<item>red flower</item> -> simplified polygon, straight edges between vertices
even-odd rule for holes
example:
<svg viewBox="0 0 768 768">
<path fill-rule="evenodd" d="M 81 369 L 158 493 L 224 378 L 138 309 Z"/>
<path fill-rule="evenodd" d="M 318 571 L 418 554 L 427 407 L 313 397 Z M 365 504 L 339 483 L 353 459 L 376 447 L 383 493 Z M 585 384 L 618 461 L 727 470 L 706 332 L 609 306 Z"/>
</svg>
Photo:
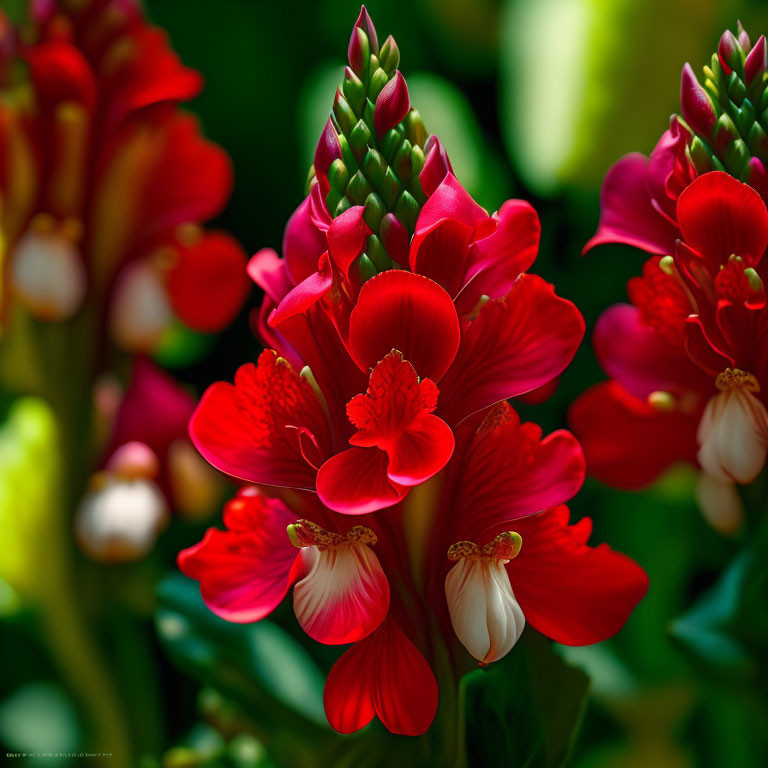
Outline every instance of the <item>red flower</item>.
<svg viewBox="0 0 768 768">
<path fill-rule="evenodd" d="M 12 59 L 28 65 L 28 79 L 21 83 L 0 74 L 0 88 L 7 96 L 0 111 L 0 192 L 3 198 L 5 243 L 9 250 L 10 278 L 22 303 L 39 318 L 63 320 L 77 312 L 87 294 L 101 307 L 111 298 L 109 324 L 115 342 L 134 351 L 153 351 L 176 317 L 195 330 L 218 331 L 232 320 L 246 297 L 245 253 L 228 234 L 202 232 L 197 225 L 219 213 L 230 193 L 232 172 L 228 158 L 220 148 L 202 139 L 196 119 L 179 111 L 177 103 L 195 96 L 201 88 L 201 76 L 179 63 L 163 32 L 148 25 L 136 8 L 114 0 L 75 4 L 48 3 L 26 28 L 24 38 L 9 49 Z M 12 94 L 18 88 L 29 89 L 28 107 Z M 205 285 L 205 301 L 200 300 L 201 285 Z"/>
<path fill-rule="evenodd" d="M 221 470 L 253 482 L 316 489 L 325 504 L 338 511 L 361 515 L 393 504 L 445 466 L 453 449 L 452 429 L 468 416 L 504 399 L 537 389 L 558 375 L 572 358 L 583 334 L 583 319 L 571 303 L 559 298 L 540 278 L 519 273 L 533 261 L 538 240 L 538 219 L 527 204 L 506 203 L 497 219 L 489 218 L 449 175 L 431 198 L 418 221 L 410 255 L 416 267 L 441 242 L 447 256 L 441 274 L 433 274 L 455 290 L 456 299 L 437 282 L 425 276 L 395 269 L 376 275 L 359 288 L 355 303 L 350 305 L 346 272 L 351 258 L 362 249 L 367 230 L 355 208 L 334 219 L 326 231 L 327 251 L 321 255 L 322 272 L 313 272 L 284 295 L 268 320 L 280 352 L 310 366 L 317 391 L 282 364 L 278 386 L 276 370 L 263 355 L 255 374 L 261 395 L 247 394 L 250 374 L 240 373 L 234 387 L 215 385 L 204 398 L 190 424 L 191 437 L 205 457 Z M 250 272 L 267 286 L 270 305 L 286 282 L 289 265 L 270 252 L 259 254 L 251 264 Z M 316 243 L 311 202 L 305 202 L 289 223 L 285 252 L 294 253 L 294 239 Z M 284 398 L 279 388 L 291 393 L 289 413 L 275 400 Z M 461 221 L 475 220 L 474 230 Z M 241 426 L 254 421 L 259 428 Z"/>
<path fill-rule="evenodd" d="M 544 438 L 539 427 L 522 423 L 504 400 L 543 388 L 564 370 L 581 340 L 585 326 L 578 310 L 539 278 L 525 273 L 535 259 L 539 238 L 539 219 L 527 202 L 508 201 L 491 217 L 461 188 L 437 139 L 425 141 L 426 159 L 417 181 L 428 198 L 416 220 L 386 211 L 378 224 L 369 214 L 374 205 L 348 206 L 338 189 L 348 159 L 338 131 L 343 98 L 359 96 L 363 74 L 379 45 L 366 11 L 355 24 L 349 49 L 350 66 L 315 154 L 316 184 L 287 224 L 282 257 L 261 250 L 249 263 L 249 273 L 267 294 L 255 323 L 269 349 L 237 373 L 234 385 L 218 382 L 207 391 L 190 422 L 190 435 L 202 454 L 217 468 L 249 482 L 295 489 L 280 493 L 287 503 L 245 489 L 225 512 L 226 531 L 209 531 L 203 541 L 180 555 L 181 570 L 200 581 L 203 598 L 218 615 L 234 621 L 255 621 L 270 612 L 294 584 L 294 612 L 307 633 L 324 643 L 353 643 L 330 670 L 323 697 L 330 725 L 344 734 L 360 729 L 376 717 L 394 734 L 417 735 L 427 731 L 437 711 L 438 687 L 434 670 L 453 667 L 439 685 L 450 685 L 471 663 L 459 642 L 484 664 L 509 653 L 527 621 L 557 640 L 577 644 L 599 641 L 616 632 L 645 592 L 648 580 L 638 565 L 605 547 L 587 547 L 588 520 L 568 527 L 568 513 L 562 506 L 584 482 L 584 458 L 575 437 L 561 430 Z M 396 77 L 385 95 L 382 132 L 406 110 Z M 391 74 L 399 57 L 389 39 L 379 51 Z M 396 143 L 401 126 L 386 134 Z"/>
<path fill-rule="evenodd" d="M 698 177 L 679 194 L 675 212 L 679 238 L 670 254 L 647 261 L 642 278 L 630 280 L 629 291 L 634 307 L 622 305 L 609 309 L 595 326 L 594 349 L 605 371 L 623 386 L 601 387 L 584 395 L 571 410 L 571 424 L 584 443 L 591 471 L 602 480 L 626 488 L 648 483 L 675 460 L 694 460 L 693 446 L 699 442 L 698 461 L 706 472 L 720 481 L 751 482 L 764 464 L 768 439 L 768 420 L 760 384 L 768 380 L 765 343 L 768 315 L 760 272 L 768 238 L 768 212 L 761 197 L 750 187 L 719 171 Z M 629 444 L 625 437 L 629 433 L 636 435 Z"/>
</svg>

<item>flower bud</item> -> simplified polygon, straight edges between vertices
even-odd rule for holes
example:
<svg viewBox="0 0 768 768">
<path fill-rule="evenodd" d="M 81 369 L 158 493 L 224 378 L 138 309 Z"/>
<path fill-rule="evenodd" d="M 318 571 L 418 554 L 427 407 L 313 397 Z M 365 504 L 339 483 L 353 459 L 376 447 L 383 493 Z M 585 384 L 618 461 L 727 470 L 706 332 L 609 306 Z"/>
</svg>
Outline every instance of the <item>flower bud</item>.
<svg viewBox="0 0 768 768">
<path fill-rule="evenodd" d="M 428 196 L 432 195 L 448 173 L 454 172 L 445 149 L 438 138 L 434 135 L 430 135 L 425 145 L 424 151 L 426 158 L 419 179 L 424 193 Z"/>
<path fill-rule="evenodd" d="M 130 441 L 117 448 L 107 463 L 107 468 L 112 475 L 121 480 L 132 480 L 141 479 L 150 480 L 158 476 L 160 468 L 159 460 L 153 450 L 144 443 L 137 441 Z"/>
<path fill-rule="evenodd" d="M 525 623 L 524 615 L 514 596 L 506 569 L 501 560 L 473 560 L 466 558 L 457 563 L 448 573 L 445 584 L 446 597 L 452 624 L 458 638 L 470 653 L 481 662 L 486 664 L 498 660 L 507 654 L 521 636 Z"/>
<path fill-rule="evenodd" d="M 737 23 L 737 33 L 738 41 L 743 51 L 747 51 L 751 49 L 751 42 L 749 37 L 742 25 L 740 19 Z"/>
<path fill-rule="evenodd" d="M 763 468 L 768 450 L 768 414 L 765 407 L 753 393 L 759 391 L 759 385 L 754 376 L 737 369 L 727 369 L 717 378 L 717 387 L 721 390 L 708 401 L 698 429 L 698 460 L 704 470 L 715 479 L 725 482 L 734 480 L 743 484 L 751 483 Z"/>
<path fill-rule="evenodd" d="M 690 64 L 686 63 L 683 69 L 681 81 L 681 102 L 683 117 L 693 131 L 704 136 L 709 136 L 715 124 L 716 116 L 710 97 L 698 82 Z"/>
<path fill-rule="evenodd" d="M 697 479 L 696 490 L 696 500 L 705 519 L 715 530 L 724 535 L 732 535 L 742 524 L 744 517 L 744 511 L 742 503 L 734 483 L 730 480 L 724 482 L 711 476 L 705 472 L 700 472 Z"/>
<path fill-rule="evenodd" d="M 768 63 L 765 38 L 762 34 L 746 58 L 745 65 L 745 80 L 747 85 L 750 85 L 754 79 L 765 72 L 768 67 Z"/>
<path fill-rule="evenodd" d="M 719 61 L 726 75 L 730 75 L 731 72 L 742 64 L 743 58 L 743 52 L 740 47 L 736 38 L 730 30 L 726 30 L 721 37 L 718 47 L 718 55 Z"/>
<path fill-rule="evenodd" d="M 400 72 L 396 70 L 396 73 L 382 89 L 376 100 L 374 115 L 374 125 L 377 135 L 382 137 L 391 129 L 404 119 L 410 108 L 410 101 L 407 86 L 404 78 Z"/>
<path fill-rule="evenodd" d="M 51 227 L 36 227 L 34 223 L 21 238 L 13 250 L 10 272 L 11 283 L 16 294 L 34 316 L 41 320 L 62 321 L 71 318 L 80 308 L 86 293 L 87 277 L 80 253 L 71 238 Z"/>
<path fill-rule="evenodd" d="M 400 54 L 399 49 L 393 37 L 390 35 L 385 41 L 381 48 L 379 56 L 379 62 L 384 71 L 391 75 L 398 67 L 400 62 Z"/>
<path fill-rule="evenodd" d="M 102 485 L 89 492 L 82 501 L 75 518 L 75 533 L 81 549 L 91 558 L 101 563 L 131 562 L 142 558 L 151 551 L 159 534 L 168 522 L 168 512 L 165 499 L 155 483 L 143 479 L 123 480 L 107 477 Z"/>
<path fill-rule="evenodd" d="M 446 576 L 445 591 L 451 622 L 458 638 L 471 654 L 484 665 L 497 660 L 508 653 L 520 637 L 525 625 L 525 617 L 513 593 L 505 565 L 519 553 L 522 541 L 518 533 L 504 532 L 480 549 L 475 543 L 463 541 L 453 545 L 448 552 L 448 559 L 458 561 Z"/>
<path fill-rule="evenodd" d="M 129 263 L 118 277 L 110 310 L 111 331 L 114 339 L 119 345 L 132 352 L 151 352 L 157 347 L 165 333 L 172 324 L 174 318 L 160 269 L 150 260 L 146 259 Z"/>
<path fill-rule="evenodd" d="M 348 49 L 349 62 L 353 70 L 359 74 L 366 68 L 370 54 L 378 55 L 379 47 L 375 28 L 366 8 L 363 4 L 357 20 L 353 28 Z"/>
<path fill-rule="evenodd" d="M 332 163 L 337 159 L 341 158 L 342 155 L 338 137 L 331 119 L 329 118 L 317 145 L 314 157 L 314 168 L 319 180 L 327 187 L 328 183 L 327 179 L 329 170 Z M 321 188 L 324 197 L 327 193 L 327 189 Z"/>
</svg>

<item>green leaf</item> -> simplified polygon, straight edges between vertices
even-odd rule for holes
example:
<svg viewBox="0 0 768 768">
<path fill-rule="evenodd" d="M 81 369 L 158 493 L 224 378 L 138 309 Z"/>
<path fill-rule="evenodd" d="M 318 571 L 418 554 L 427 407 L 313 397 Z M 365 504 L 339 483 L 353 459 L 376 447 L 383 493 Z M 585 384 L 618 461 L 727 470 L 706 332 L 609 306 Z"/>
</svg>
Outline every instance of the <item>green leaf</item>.
<svg viewBox="0 0 768 768">
<path fill-rule="evenodd" d="M 466 718 L 465 733 L 467 764 L 475 768 L 495 768 L 508 765 L 535 768 L 554 768 L 565 764 L 582 717 L 588 689 L 588 679 L 582 672 L 566 665 L 544 638 L 529 629 L 514 649 L 501 661 L 471 673 L 462 680 L 460 694 Z"/>
<path fill-rule="evenodd" d="M 765 606 L 767 595 L 766 568 L 753 549 L 748 549 L 739 554 L 716 584 L 686 613 L 674 621 L 670 627 L 670 635 L 695 661 L 714 674 L 723 676 L 730 681 L 753 679 L 759 668 L 759 655 L 766 646 L 766 636 L 759 637 L 760 621 L 760 606 Z"/>
<path fill-rule="evenodd" d="M 281 708 L 300 716 L 299 722 L 327 729 L 322 702 L 323 676 L 308 654 L 293 638 L 273 623 L 266 621 L 249 624 L 234 624 L 216 617 L 202 602 L 197 583 L 178 574 L 174 574 L 165 579 L 158 588 L 160 607 L 156 615 L 156 629 L 171 657 L 187 672 L 198 679 L 220 690 L 241 705 L 247 714 L 270 712 L 275 718 Z"/>
</svg>

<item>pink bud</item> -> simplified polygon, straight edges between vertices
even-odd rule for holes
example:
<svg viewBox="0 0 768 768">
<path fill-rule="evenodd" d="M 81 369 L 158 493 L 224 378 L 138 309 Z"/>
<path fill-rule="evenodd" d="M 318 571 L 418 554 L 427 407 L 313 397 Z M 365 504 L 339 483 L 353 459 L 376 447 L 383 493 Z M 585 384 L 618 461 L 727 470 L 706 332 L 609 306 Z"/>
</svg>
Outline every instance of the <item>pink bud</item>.
<svg viewBox="0 0 768 768">
<path fill-rule="evenodd" d="M 446 151 L 438 138 L 433 134 L 428 139 L 425 145 L 426 160 L 419 177 L 422 189 L 427 196 L 431 196 L 448 173 L 454 173 Z"/>
<path fill-rule="evenodd" d="M 328 194 L 329 188 L 329 184 L 327 178 L 328 170 L 333 162 L 341 157 L 341 149 L 336 131 L 330 117 L 324 128 L 316 148 L 314 159 L 314 165 L 315 173 L 321 185 L 321 191 L 323 198 Z"/>
<path fill-rule="evenodd" d="M 730 75 L 739 57 L 738 42 L 733 34 L 730 30 L 726 30 L 721 37 L 718 47 L 718 55 L 719 61 L 726 75 Z"/>
<path fill-rule="evenodd" d="M 737 33 L 738 41 L 744 51 L 750 50 L 752 46 L 750 39 L 743 27 L 740 20 L 737 23 Z"/>
<path fill-rule="evenodd" d="M 745 62 L 745 79 L 748 86 L 758 76 L 765 72 L 768 67 L 768 61 L 766 57 L 766 42 L 765 38 L 762 34 L 748 55 Z"/>
<path fill-rule="evenodd" d="M 357 20 L 354 26 L 353 31 L 358 28 L 365 32 L 369 42 L 370 52 L 377 56 L 379 53 L 379 46 L 376 31 L 370 16 L 365 6 L 363 5 Z"/>
<path fill-rule="evenodd" d="M 394 75 L 382 89 L 377 98 L 374 113 L 374 126 L 377 134 L 380 138 L 405 118 L 410 108 L 410 101 L 407 86 L 404 78 L 400 72 L 396 71 Z"/>
<path fill-rule="evenodd" d="M 380 233 L 383 245 L 391 257 L 402 266 L 407 266 L 408 262 L 410 237 L 408 232 L 398 219 L 392 213 L 388 213 L 383 218 L 380 227 Z"/>
<path fill-rule="evenodd" d="M 130 441 L 117 448 L 110 458 L 107 464 L 107 469 L 117 477 L 124 480 L 145 479 L 150 480 L 155 478 L 160 470 L 160 464 L 158 458 L 152 449 L 144 443 L 137 441 Z"/>
<path fill-rule="evenodd" d="M 683 117 L 694 132 L 706 136 L 710 135 L 716 121 L 716 115 L 710 98 L 704 89 L 698 82 L 690 64 L 686 63 L 682 71 L 681 86 L 681 102 Z"/>
</svg>

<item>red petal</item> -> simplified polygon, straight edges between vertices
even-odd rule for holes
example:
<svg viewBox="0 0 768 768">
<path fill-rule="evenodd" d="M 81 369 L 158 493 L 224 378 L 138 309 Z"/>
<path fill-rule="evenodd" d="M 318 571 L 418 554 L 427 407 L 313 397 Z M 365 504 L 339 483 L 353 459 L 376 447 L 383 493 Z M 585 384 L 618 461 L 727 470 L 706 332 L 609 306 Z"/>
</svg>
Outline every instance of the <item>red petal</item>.
<svg viewBox="0 0 768 768">
<path fill-rule="evenodd" d="M 453 297 L 458 294 L 464 283 L 468 267 L 468 261 L 473 233 L 472 228 L 458 221 L 446 219 L 439 222 L 421 238 L 411 256 L 412 270 L 439 283 Z"/>
<path fill-rule="evenodd" d="M 540 236 L 540 223 L 536 211 L 529 203 L 519 200 L 511 200 L 504 203 L 494 218 L 499 224 L 492 234 L 475 242 L 471 255 L 472 265 L 465 278 L 466 284 L 457 302 L 459 314 L 470 311 L 483 294 L 495 299 L 505 294 L 511 289 L 519 275 L 527 270 L 534 262 L 538 251 Z"/>
<path fill-rule="evenodd" d="M 432 133 L 426 142 L 424 150 L 426 159 L 419 177 L 420 183 L 425 194 L 429 197 L 433 195 L 448 174 L 453 174 L 453 170 L 446 151 L 438 138 Z"/>
<path fill-rule="evenodd" d="M 247 263 L 247 274 L 265 293 L 274 303 L 279 303 L 282 299 L 294 286 L 286 267 L 286 260 L 280 258 L 274 250 L 267 248 L 259 250 Z"/>
<path fill-rule="evenodd" d="M 291 543 L 286 532 L 286 526 L 295 521 L 295 517 L 281 501 L 260 496 L 254 488 L 245 488 L 225 507 L 224 522 L 228 530 L 222 531 L 210 528 L 200 543 L 181 552 L 178 558 L 179 569 L 188 576 L 199 581 L 203 600 L 214 613 L 226 620 L 234 622 L 251 622 L 261 620 L 276 607 L 285 595 L 297 569 L 292 570 L 299 552 Z"/>
<path fill-rule="evenodd" d="M 377 556 L 371 548 L 363 543 L 334 549 L 319 550 L 316 546 L 302 549 L 302 564 L 306 574 L 294 587 L 294 609 L 298 621 L 310 637 L 324 644 L 344 644 L 361 640 L 375 630 L 385 618 L 389 610 L 390 598 L 389 584 Z"/>
<path fill-rule="evenodd" d="M 282 249 L 287 265 L 289 273 L 294 283 L 298 283 L 317 271 L 317 265 L 320 258 L 327 249 L 326 234 L 315 224 L 312 214 L 312 197 L 308 195 L 292 215 L 287 223 L 284 235 Z"/>
<path fill-rule="evenodd" d="M 679 235 L 676 227 L 654 207 L 647 188 L 648 174 L 648 158 L 638 153 L 634 153 L 621 158 L 607 173 L 601 189 L 601 215 L 597 232 L 583 248 L 584 253 L 596 246 L 609 243 L 621 243 L 633 246 L 651 253 L 664 255 L 673 253 L 675 240 Z"/>
<path fill-rule="evenodd" d="M 330 255 L 337 267 L 348 277 L 350 266 L 361 253 L 371 231 L 363 219 L 364 206 L 353 206 L 334 219 L 327 233 L 327 239 Z"/>
<path fill-rule="evenodd" d="M 395 484 L 387 476 L 388 455 L 377 448 L 366 448 L 354 447 L 333 456 L 322 465 L 317 475 L 317 492 L 319 497 L 327 507 L 343 514 L 365 514 L 394 505 L 407 495 L 409 488 Z"/>
<path fill-rule="evenodd" d="M 349 331 L 349 350 L 352 357 L 361 369 L 367 372 L 395 348 L 414 366 L 419 376 L 439 380 L 452 363 L 459 345 L 460 334 L 459 323 L 451 297 L 436 283 L 424 277 L 400 270 L 388 270 L 370 279 L 363 285 L 356 305 L 351 313 Z"/>
<path fill-rule="evenodd" d="M 492 222 L 486 211 L 476 203 L 452 173 L 448 173 L 435 191 L 423 206 L 420 212 L 411 246 L 410 260 L 411 270 L 415 269 L 415 263 L 421 241 L 437 224 L 446 219 L 454 220 L 474 230 L 487 226 Z"/>
<path fill-rule="evenodd" d="M 584 535 L 588 531 L 581 523 L 568 527 L 569 514 L 566 507 L 561 507 L 515 522 L 515 529 L 523 538 L 521 553 L 507 565 L 511 586 L 527 620 L 536 629 L 557 642 L 569 645 L 586 645 L 602 641 L 614 635 L 624 624 L 632 611 L 647 592 L 648 576 L 636 562 L 604 545 L 588 547 Z"/>
<path fill-rule="evenodd" d="M 155 156 L 147 159 L 151 164 L 140 198 L 146 228 L 152 230 L 190 222 L 207 220 L 219 212 L 229 196 L 232 185 L 232 170 L 229 158 L 220 147 L 202 138 L 197 119 L 191 114 L 158 112 L 149 125 L 142 128 L 150 133 Z"/>
<path fill-rule="evenodd" d="M 686 243 L 704 257 L 711 272 L 715 275 L 731 254 L 740 255 L 749 266 L 754 266 L 762 256 L 768 242 L 768 212 L 762 199 L 751 187 L 722 172 L 711 172 L 698 177 L 683 192 L 678 200 L 677 216 L 682 236 Z"/>
<path fill-rule="evenodd" d="M 436 680 L 428 663 L 393 619 L 388 618 L 377 631 L 351 648 L 336 662 L 327 679 L 324 692 L 326 715 L 331 726 L 340 733 L 351 733 L 365 726 L 377 714 L 389 732 L 404 735 L 420 735 L 428 729 L 434 718 L 437 708 L 438 692 Z"/>
<path fill-rule="evenodd" d="M 415 486 L 427 480 L 445 467 L 453 454 L 454 446 L 453 434 L 449 426 L 438 417 L 427 415 L 417 421 L 403 433 L 389 452 L 390 457 L 387 472 L 391 482 L 408 486 Z"/>
<path fill-rule="evenodd" d="M 238 370 L 234 386 L 223 382 L 216 383 L 207 390 L 190 421 L 189 433 L 197 449 L 214 467 L 233 476 L 253 482 L 279 486 L 314 489 L 315 469 L 303 458 L 299 429 L 305 427 L 315 440 L 322 456 L 328 455 L 330 440 L 325 413 L 311 386 L 271 349 L 261 353 L 257 367 L 249 363 Z"/>
<path fill-rule="evenodd" d="M 115 420 L 111 442 L 106 455 L 110 455 L 115 449 L 126 442 L 135 441 L 147 444 L 163 462 L 170 444 L 187 436 L 187 424 L 195 408 L 195 400 L 180 384 L 158 368 L 146 358 L 138 358 L 134 367 L 131 383 L 118 410 Z"/>
<path fill-rule="evenodd" d="M 248 294 L 249 286 L 246 271 L 246 255 L 239 243 L 227 234 L 219 232 L 208 232 L 196 242 L 180 249 L 177 263 L 167 276 L 167 285 L 173 309 L 184 323 L 195 330 L 206 332 L 217 332 L 230 324 L 239 311 Z"/>
<path fill-rule="evenodd" d="M 25 57 L 29 66 L 29 74 L 44 109 L 53 109 L 62 102 L 76 102 L 89 111 L 93 108 L 96 95 L 96 85 L 93 72 L 83 54 L 72 45 L 62 42 L 50 42 L 31 46 L 25 50 Z"/>
<path fill-rule="evenodd" d="M 454 441 L 451 429 L 440 419 L 431 415 L 437 405 L 438 389 L 431 380 L 425 379 L 420 382 L 412 365 L 396 352 L 391 352 L 373 370 L 366 393 L 356 396 L 347 404 L 347 414 L 359 431 L 350 438 L 350 444 L 362 447 L 376 447 L 386 452 L 389 459 L 387 474 L 393 483 L 411 486 L 421 483 L 442 469 L 453 454 Z"/>
<path fill-rule="evenodd" d="M 304 313 L 329 291 L 333 283 L 333 271 L 329 256 L 324 253 L 318 264 L 318 270 L 312 274 L 288 292 L 283 298 L 273 314 L 269 319 L 269 324 L 275 328 L 287 319 Z"/>
<path fill-rule="evenodd" d="M 664 413 L 655 409 L 645 401 L 631 395 L 615 381 L 608 381 L 594 386 L 578 397 L 569 410 L 569 424 L 580 441 L 585 453 L 589 473 L 602 482 L 620 488 L 633 489 L 647 485 L 673 463 L 686 460 L 694 462 L 697 450 L 696 439 L 698 415 L 687 416 L 679 412 Z"/>
<path fill-rule="evenodd" d="M 507 398 L 514 397 L 538 388 L 562 372 L 571 361 L 583 337 L 585 326 L 581 314 L 571 302 L 556 296 L 552 286 L 536 276 L 523 274 L 505 298 L 488 301 L 464 334 L 454 363 L 441 382 L 440 415 L 453 426 L 469 414 Z"/>
<path fill-rule="evenodd" d="M 485 540 L 494 536 L 511 520 L 536 513 L 566 501 L 573 497 L 582 485 L 585 474 L 585 462 L 580 446 L 570 433 L 560 429 L 542 440 L 541 428 L 531 423 L 521 424 L 518 416 L 508 404 L 502 403 L 488 415 L 475 436 L 463 461 L 455 507 L 464 511 L 464 521 L 455 532 L 455 539 Z"/>
<path fill-rule="evenodd" d="M 602 314 L 595 326 L 593 341 L 596 356 L 607 375 L 617 380 L 633 395 L 644 398 L 653 391 L 661 390 L 682 393 L 692 389 L 700 390 L 708 384 L 707 379 L 691 361 L 682 345 L 674 346 L 666 342 L 654 329 L 641 323 L 637 308 L 622 303 L 611 307 Z"/>
</svg>

